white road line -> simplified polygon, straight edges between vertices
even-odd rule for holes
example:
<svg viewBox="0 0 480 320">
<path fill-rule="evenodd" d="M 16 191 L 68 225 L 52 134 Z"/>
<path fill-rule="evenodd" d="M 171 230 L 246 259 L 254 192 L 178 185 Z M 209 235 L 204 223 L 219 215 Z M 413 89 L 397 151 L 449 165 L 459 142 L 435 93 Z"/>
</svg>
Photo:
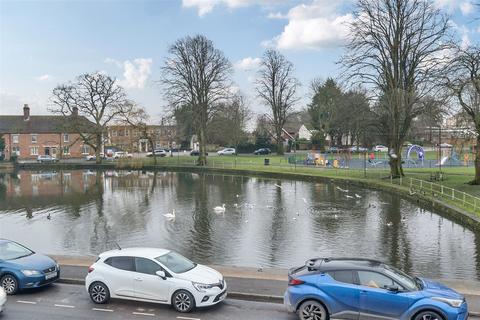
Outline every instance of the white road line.
<svg viewBox="0 0 480 320">
<path fill-rule="evenodd" d="M 195 318 L 187 317 L 177 316 L 177 319 L 192 320 L 202 320 L 199 318 Z"/>
<path fill-rule="evenodd" d="M 55 307 L 70 308 L 75 308 L 75 306 L 69 305 L 55 304 L 54 305 Z"/>
<path fill-rule="evenodd" d="M 29 304 L 36 304 L 36 302 L 31 301 L 17 300 L 18 303 Z"/>
<path fill-rule="evenodd" d="M 137 315 L 148 316 L 155 316 L 155 314 L 149 313 L 136 312 L 132 312 L 133 315 Z"/>
<path fill-rule="evenodd" d="M 115 310 L 109 309 L 93 308 L 91 309 L 94 311 L 108 312 L 112 312 Z"/>
</svg>

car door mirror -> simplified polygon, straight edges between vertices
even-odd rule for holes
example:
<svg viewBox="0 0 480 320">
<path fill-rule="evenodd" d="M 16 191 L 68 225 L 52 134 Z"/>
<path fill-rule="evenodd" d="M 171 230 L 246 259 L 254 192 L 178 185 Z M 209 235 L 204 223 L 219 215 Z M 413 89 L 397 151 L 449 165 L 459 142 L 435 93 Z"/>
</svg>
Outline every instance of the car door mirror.
<svg viewBox="0 0 480 320">
<path fill-rule="evenodd" d="M 399 287 L 396 285 L 389 285 L 385 286 L 385 288 L 386 289 L 391 292 L 394 293 L 400 292 L 399 291 Z"/>
<path fill-rule="evenodd" d="M 164 280 L 166 280 L 166 276 L 165 271 L 161 270 L 157 271 L 156 270 L 156 275 L 157 275 Z"/>
</svg>

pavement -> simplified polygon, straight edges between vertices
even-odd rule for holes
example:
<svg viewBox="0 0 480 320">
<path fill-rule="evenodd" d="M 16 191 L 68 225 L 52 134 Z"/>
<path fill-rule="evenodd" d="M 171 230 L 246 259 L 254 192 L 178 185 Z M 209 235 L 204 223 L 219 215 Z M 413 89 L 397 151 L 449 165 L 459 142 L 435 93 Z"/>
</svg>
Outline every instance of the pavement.
<svg viewBox="0 0 480 320">
<path fill-rule="evenodd" d="M 287 269 L 267 268 L 259 270 L 255 268 L 228 266 L 220 266 L 212 265 L 210 266 L 223 274 L 228 284 L 229 290 L 228 295 L 230 299 L 274 303 L 279 304 L 283 303 L 283 295 L 287 286 Z M 88 267 L 95 261 L 96 257 L 72 256 L 51 256 L 57 260 L 61 266 L 61 279 L 63 283 L 78 284 L 84 284 L 84 280 Z M 465 296 L 469 305 L 469 311 L 472 316 L 480 316 L 480 282 L 468 280 L 435 279 L 441 282 L 461 293 Z"/>
</svg>

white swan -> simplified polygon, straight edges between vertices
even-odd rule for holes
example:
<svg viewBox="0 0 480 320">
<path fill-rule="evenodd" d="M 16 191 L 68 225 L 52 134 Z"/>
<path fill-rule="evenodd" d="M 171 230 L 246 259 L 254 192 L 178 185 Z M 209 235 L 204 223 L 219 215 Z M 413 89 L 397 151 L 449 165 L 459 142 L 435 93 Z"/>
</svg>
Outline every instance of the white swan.
<svg viewBox="0 0 480 320">
<path fill-rule="evenodd" d="M 336 188 L 342 192 L 347 192 L 350 190 L 344 189 L 343 189 L 337 186 Z"/>
<path fill-rule="evenodd" d="M 221 205 L 223 206 L 218 206 L 213 208 L 213 210 L 217 213 L 224 213 L 225 211 L 225 204 Z"/>
<path fill-rule="evenodd" d="M 389 227 L 393 226 L 393 222 L 389 222 L 385 225 L 387 225 L 387 227 Z"/>
<path fill-rule="evenodd" d="M 275 188 L 276 187 L 281 189 L 283 187 L 277 184 L 275 184 Z"/>
<path fill-rule="evenodd" d="M 345 196 L 348 198 L 355 198 L 353 196 L 347 195 Z"/>
<path fill-rule="evenodd" d="M 176 217 L 175 212 L 176 211 L 172 210 L 172 213 L 167 213 L 162 216 L 166 217 L 169 220 L 174 220 Z"/>
<path fill-rule="evenodd" d="M 359 199 L 362 198 L 361 196 L 355 193 L 355 197 Z"/>
</svg>

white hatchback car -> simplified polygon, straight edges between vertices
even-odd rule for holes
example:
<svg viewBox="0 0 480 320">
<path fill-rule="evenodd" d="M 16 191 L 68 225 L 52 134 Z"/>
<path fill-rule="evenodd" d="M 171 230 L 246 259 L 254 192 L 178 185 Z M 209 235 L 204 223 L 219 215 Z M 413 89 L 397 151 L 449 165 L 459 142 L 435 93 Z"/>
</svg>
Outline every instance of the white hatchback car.
<svg viewBox="0 0 480 320">
<path fill-rule="evenodd" d="M 196 307 L 202 307 L 214 305 L 224 300 L 227 294 L 227 286 L 222 274 L 211 268 L 197 264 L 177 253 L 166 249 L 150 248 L 126 248 L 102 253 L 97 260 L 89 269 L 86 278 L 86 288 L 93 302 L 99 304 L 107 303 L 110 298 L 115 298 L 170 304 L 179 312 L 190 312 Z"/>
<path fill-rule="evenodd" d="M 217 152 L 218 155 L 236 155 L 236 149 L 234 148 L 226 148 L 224 149 L 223 149 Z"/>
<path fill-rule="evenodd" d="M 7 300 L 7 296 L 5 291 L 4 291 L 3 287 L 0 286 L 0 313 L 2 313 L 5 309 L 5 305 Z"/>
</svg>

